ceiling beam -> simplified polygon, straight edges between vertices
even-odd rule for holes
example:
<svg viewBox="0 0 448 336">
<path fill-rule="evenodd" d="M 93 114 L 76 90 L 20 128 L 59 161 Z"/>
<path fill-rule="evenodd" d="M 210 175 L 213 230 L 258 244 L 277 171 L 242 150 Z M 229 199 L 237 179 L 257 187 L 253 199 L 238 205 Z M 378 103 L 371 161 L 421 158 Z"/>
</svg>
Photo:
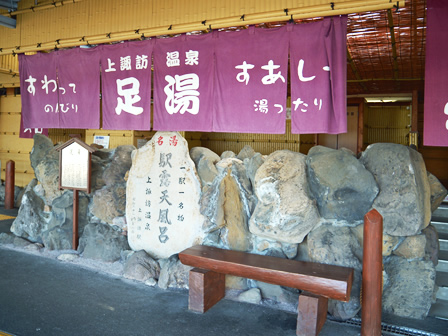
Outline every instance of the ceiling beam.
<svg viewBox="0 0 448 336">
<path fill-rule="evenodd" d="M 361 77 L 356 67 L 352 58 L 349 50 L 347 46 L 347 60 L 356 78 L 356 83 L 357 81 L 365 92 L 368 92 L 368 90 L 364 83 L 362 82 L 364 81 Z M 348 80 L 347 82 L 349 82 Z"/>
<path fill-rule="evenodd" d="M 127 40 L 137 40 L 148 37 L 164 35 L 172 35 L 207 29 L 215 29 L 245 26 L 253 24 L 290 21 L 291 17 L 295 20 L 326 16 L 332 16 L 360 12 L 383 10 L 397 6 L 403 7 L 405 4 L 405 0 L 400 0 L 392 2 L 391 0 L 334 0 L 333 2 L 324 4 L 277 10 L 267 12 L 246 14 L 243 20 L 241 15 L 196 21 L 192 22 L 167 26 L 150 27 L 112 33 L 108 32 L 96 35 L 59 39 L 55 41 L 38 41 L 29 45 L 13 46 L 0 48 L 0 55 L 12 54 L 50 50 L 56 47 L 61 48 L 66 48 L 87 45 L 109 43 Z M 56 4 L 68 2 L 67 0 L 55 2 Z M 69 2 L 77 2 L 82 0 L 71 0 Z M 19 15 L 19 11 L 11 13 Z"/>
<path fill-rule="evenodd" d="M 398 79 L 398 66 L 397 57 L 398 59 L 397 53 L 395 35 L 394 29 L 393 18 L 391 9 L 387 9 L 388 19 L 388 23 L 392 47 L 393 63 L 394 79 Z"/>
</svg>

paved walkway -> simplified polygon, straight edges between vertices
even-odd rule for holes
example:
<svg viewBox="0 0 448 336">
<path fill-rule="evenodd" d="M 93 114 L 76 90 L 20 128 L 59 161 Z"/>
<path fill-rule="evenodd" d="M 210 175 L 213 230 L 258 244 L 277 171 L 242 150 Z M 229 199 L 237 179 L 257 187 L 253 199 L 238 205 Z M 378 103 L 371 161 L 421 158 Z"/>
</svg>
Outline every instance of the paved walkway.
<svg viewBox="0 0 448 336">
<path fill-rule="evenodd" d="M 224 299 L 204 314 L 199 314 L 188 311 L 188 292 L 184 290 L 164 290 L 89 269 L 30 253 L 20 249 L 0 245 L 0 335 L 7 333 L 19 336 L 85 335 L 168 336 L 232 335 L 255 336 L 295 336 L 296 315 L 291 313 L 254 305 Z M 438 335 L 448 335 L 448 321 L 442 321 L 429 318 L 424 321 L 399 321 L 395 318 L 388 322 L 431 331 Z M 327 320 L 320 335 L 325 336 L 356 336 L 360 334 L 360 327 Z M 7 226 L 6 221 L 0 221 L 0 232 L 6 232 Z M 384 331 L 383 335 L 399 335 Z M 0 208 L 0 213 L 15 214 L 6 212 Z"/>
</svg>

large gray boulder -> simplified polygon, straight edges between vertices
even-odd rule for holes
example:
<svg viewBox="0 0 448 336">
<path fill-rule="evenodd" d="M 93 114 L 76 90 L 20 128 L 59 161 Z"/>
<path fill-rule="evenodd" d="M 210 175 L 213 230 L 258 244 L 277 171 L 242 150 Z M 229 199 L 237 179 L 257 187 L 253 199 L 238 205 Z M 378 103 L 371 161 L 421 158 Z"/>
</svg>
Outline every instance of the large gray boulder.
<svg viewBox="0 0 448 336">
<path fill-rule="evenodd" d="M 37 133 L 34 137 L 34 145 L 30 155 L 31 165 L 38 180 L 42 185 L 45 192 L 45 198 L 46 204 L 51 205 L 52 201 L 63 193 L 63 191 L 59 190 L 59 152 L 55 150 L 55 148 L 51 140 L 47 137 Z"/>
<path fill-rule="evenodd" d="M 118 146 L 112 153 L 110 152 L 105 152 L 109 155 L 103 155 L 106 159 L 102 162 L 98 162 L 95 164 L 97 173 L 95 181 L 97 187 L 103 185 L 101 188 L 93 192 L 92 202 L 90 211 L 95 216 L 108 224 L 113 225 L 113 218 L 124 216 L 126 205 L 126 182 L 125 177 L 127 172 L 131 167 L 132 162 L 131 155 L 135 147 L 131 145 Z"/>
<path fill-rule="evenodd" d="M 116 231 L 109 225 L 98 223 L 90 223 L 85 226 L 83 234 L 79 241 L 78 251 L 86 258 L 100 260 L 108 262 L 113 262 L 120 259 L 122 251 L 130 249 L 127 239 L 121 232 Z"/>
<path fill-rule="evenodd" d="M 244 166 L 240 160 L 232 159 L 226 159 L 218 162 L 220 174 L 214 180 L 213 184 L 202 194 L 201 201 L 201 213 L 207 217 L 206 230 L 209 234 L 205 240 L 206 244 L 228 249 L 243 251 L 248 251 L 252 248 L 251 235 L 248 228 L 248 221 L 251 215 L 253 200 L 253 196 L 251 184 L 247 176 Z"/>
<path fill-rule="evenodd" d="M 199 160 L 203 157 L 204 157 L 211 161 L 214 165 L 215 164 L 222 159 L 215 153 L 211 150 L 207 148 L 203 147 L 194 147 L 190 149 L 189 153 L 191 158 L 197 167 Z"/>
<path fill-rule="evenodd" d="M 422 319 L 426 317 L 430 309 L 432 302 L 435 289 L 435 280 L 436 272 L 433 263 L 429 260 L 409 260 L 396 256 L 392 256 L 384 265 L 388 280 L 384 285 L 382 306 L 383 312 L 393 314 L 401 317 Z"/>
<path fill-rule="evenodd" d="M 36 185 L 36 180 L 32 180 L 27 187 L 25 192 L 22 198 L 22 202 L 16 218 L 13 222 L 10 229 L 15 235 L 29 240 L 33 242 L 42 243 L 42 233 L 48 229 L 47 219 L 48 221 L 49 214 L 44 212 L 45 204 L 44 200 L 33 190 Z"/>
<path fill-rule="evenodd" d="M 72 248 L 73 232 L 73 191 L 66 190 L 64 193 L 53 201 L 51 211 L 51 215 L 46 229 L 42 234 L 42 242 L 45 247 L 50 250 L 63 250 Z M 78 233 L 81 237 L 84 229 L 84 228 L 88 221 L 88 210 L 89 198 L 82 193 L 79 193 L 78 202 Z"/>
<path fill-rule="evenodd" d="M 281 150 L 271 154 L 259 168 L 255 176 L 255 191 L 258 201 L 249 223 L 249 228 L 252 234 L 286 243 L 300 243 L 309 232 L 313 229 L 320 219 L 316 205 L 308 193 L 308 186 L 306 175 L 305 155 L 287 150 Z"/>
<path fill-rule="evenodd" d="M 373 176 L 356 158 L 353 154 L 344 149 L 336 150 L 321 146 L 315 146 L 310 149 L 306 159 L 308 181 L 313 198 L 316 199 L 318 208 L 321 216 L 325 218 L 351 221 L 362 220 L 364 216 L 370 209 L 374 200 L 378 193 L 378 187 Z"/>
<path fill-rule="evenodd" d="M 356 270 L 349 302 L 342 302 L 333 300 L 329 300 L 329 311 L 335 318 L 342 319 L 348 319 L 356 316 L 360 309 L 360 291 L 362 279 L 361 275 L 362 265 L 359 258 L 362 258 L 361 251 L 361 247 L 355 235 L 351 232 L 351 228 L 346 226 L 337 226 L 329 224 L 323 224 L 309 233 L 307 240 L 308 254 L 310 261 L 325 264 L 335 265 L 353 268 Z"/>
<path fill-rule="evenodd" d="M 409 147 L 397 144 L 387 143 L 378 143 L 369 146 L 362 154 L 360 160 L 365 166 L 374 176 L 379 186 L 380 191 L 372 206 L 383 216 L 383 224 L 384 232 L 390 235 L 399 236 L 403 236 L 416 235 L 429 224 L 431 215 L 430 190 L 425 164 L 421 154 Z"/>
</svg>

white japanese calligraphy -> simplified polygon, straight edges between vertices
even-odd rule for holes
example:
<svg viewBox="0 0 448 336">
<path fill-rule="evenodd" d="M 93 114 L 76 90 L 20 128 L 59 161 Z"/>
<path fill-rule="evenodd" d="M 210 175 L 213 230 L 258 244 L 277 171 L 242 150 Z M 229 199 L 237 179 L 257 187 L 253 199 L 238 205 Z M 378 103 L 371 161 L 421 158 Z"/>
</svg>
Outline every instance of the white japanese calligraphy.
<svg viewBox="0 0 448 336">
<path fill-rule="evenodd" d="M 103 71 L 107 72 L 111 72 L 116 71 L 116 69 L 112 67 L 116 64 L 112 62 L 110 58 L 108 58 L 108 68 Z"/>
<path fill-rule="evenodd" d="M 444 114 L 448 116 L 448 102 L 447 102 L 444 108 Z M 448 119 L 446 122 L 446 126 L 445 124 L 447 131 L 448 129 Z"/>
<path fill-rule="evenodd" d="M 42 90 L 43 88 L 46 92 L 47 95 L 48 93 L 48 88 L 49 84 L 53 84 L 54 86 L 52 92 L 55 92 L 57 88 L 56 80 L 48 80 L 47 75 L 44 75 L 44 80 L 41 80 L 42 85 L 43 83 Z"/>
<path fill-rule="evenodd" d="M 243 70 L 243 71 L 237 74 L 236 79 L 240 82 L 245 82 L 247 86 L 250 78 L 250 76 L 247 70 L 255 68 L 253 64 L 248 64 L 245 60 L 242 65 L 238 65 L 234 67 L 237 69 L 239 69 Z"/>
<path fill-rule="evenodd" d="M 263 113 L 268 113 L 268 100 L 266 99 L 261 99 L 259 100 L 255 100 L 255 105 L 254 103 L 255 110 Z"/>
<path fill-rule="evenodd" d="M 185 64 L 188 65 L 198 65 L 199 53 L 198 51 L 189 50 L 189 51 L 185 53 L 186 55 Z"/>
<path fill-rule="evenodd" d="M 24 81 L 29 83 L 29 84 L 27 88 L 27 90 L 28 92 L 33 94 L 34 97 L 35 93 L 35 88 L 34 84 L 36 81 L 37 80 L 30 75 L 28 79 L 27 79 Z"/>
<path fill-rule="evenodd" d="M 148 56 L 146 55 L 137 55 L 136 58 L 136 69 L 139 70 L 143 69 L 147 69 L 148 65 Z"/>
<path fill-rule="evenodd" d="M 167 52 L 166 61 L 167 68 L 168 67 L 180 66 L 179 53 L 178 51 L 173 51 L 175 52 Z"/>
<path fill-rule="evenodd" d="M 140 115 L 143 111 L 143 107 L 133 106 L 142 99 L 139 95 L 139 91 L 140 83 L 137 78 L 130 77 L 122 80 L 118 79 L 116 80 L 117 86 L 117 91 L 118 95 L 124 97 L 124 101 L 121 97 L 117 97 L 117 105 L 115 109 L 116 114 L 120 115 L 122 111 L 129 113 L 133 115 Z M 124 88 L 129 85 L 131 87 Z"/>
<path fill-rule="evenodd" d="M 273 60 L 269 60 L 268 65 L 265 65 L 261 67 L 264 70 L 268 70 L 269 74 L 263 77 L 261 82 L 265 85 L 273 84 L 279 79 L 280 79 L 284 82 L 285 82 L 285 78 L 281 75 L 281 71 L 280 71 L 276 74 L 274 74 L 274 70 L 280 68 L 280 65 L 274 65 L 274 64 Z"/>
<path fill-rule="evenodd" d="M 186 112 L 196 115 L 199 111 L 199 78 L 197 74 L 191 73 L 190 74 L 176 75 L 174 78 L 169 75 L 165 76 L 165 80 L 169 83 L 165 86 L 164 91 L 167 97 L 165 103 L 165 107 L 168 113 L 171 114 L 178 113 L 183 114 Z"/>
<path fill-rule="evenodd" d="M 298 66 L 298 72 L 299 80 L 303 82 L 305 82 L 313 80 L 316 76 L 305 77 L 303 76 L 304 60 L 302 59 L 300 59 Z"/>
<path fill-rule="evenodd" d="M 131 59 L 131 57 L 130 56 L 126 56 L 124 57 L 120 57 L 120 69 L 121 71 L 126 70 L 132 70 Z"/>
</svg>

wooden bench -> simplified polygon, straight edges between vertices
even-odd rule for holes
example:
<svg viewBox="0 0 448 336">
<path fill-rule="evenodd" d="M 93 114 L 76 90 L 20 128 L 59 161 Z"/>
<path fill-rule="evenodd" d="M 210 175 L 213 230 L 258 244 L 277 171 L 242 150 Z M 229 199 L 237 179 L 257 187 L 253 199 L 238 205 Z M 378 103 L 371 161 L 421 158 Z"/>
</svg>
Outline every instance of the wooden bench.
<svg viewBox="0 0 448 336">
<path fill-rule="evenodd" d="M 206 246 L 199 245 L 186 249 L 178 255 L 183 264 L 196 267 L 190 271 L 189 280 L 189 310 L 204 313 L 225 296 L 225 274 L 248 278 L 268 283 L 304 290 L 299 297 L 296 335 L 318 335 L 326 320 L 328 303 L 328 298 L 348 302 L 353 280 L 353 269 L 344 267 L 291 260 L 268 256 L 258 255 Z"/>
</svg>

